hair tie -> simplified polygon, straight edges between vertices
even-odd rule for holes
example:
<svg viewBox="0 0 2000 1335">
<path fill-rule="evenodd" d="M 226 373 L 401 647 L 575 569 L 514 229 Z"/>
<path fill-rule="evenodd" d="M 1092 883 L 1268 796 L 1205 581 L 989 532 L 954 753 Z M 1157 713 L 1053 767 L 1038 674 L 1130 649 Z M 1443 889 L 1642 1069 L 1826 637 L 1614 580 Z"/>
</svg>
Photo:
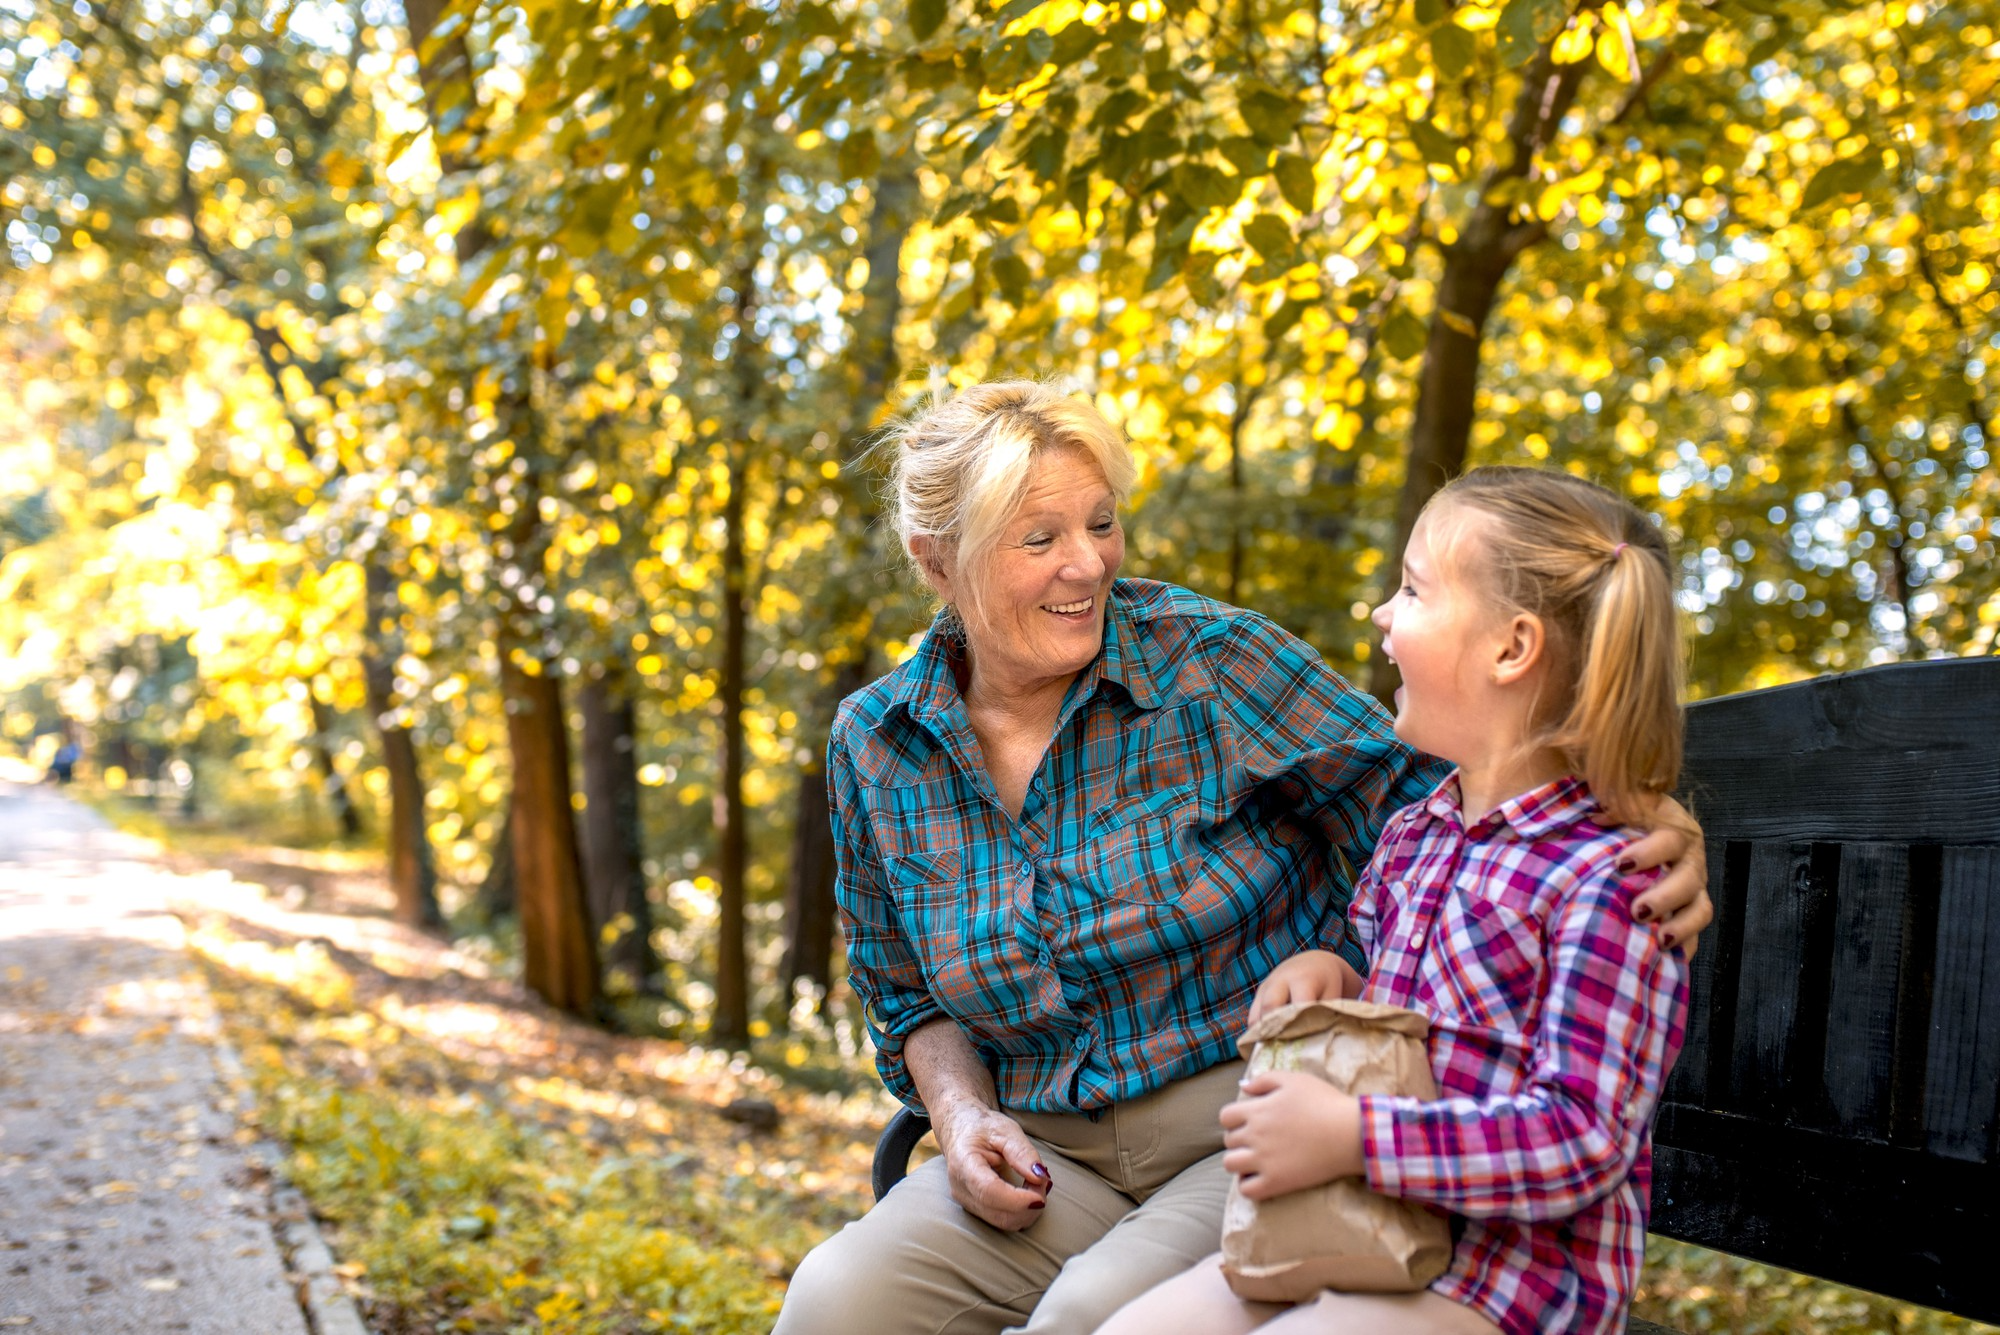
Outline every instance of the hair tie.
<svg viewBox="0 0 2000 1335">
<path fill-rule="evenodd" d="M 1614 546 L 1610 555 L 1610 559 L 1615 560 L 1629 545 L 1627 542 L 1621 541 Z"/>
</svg>

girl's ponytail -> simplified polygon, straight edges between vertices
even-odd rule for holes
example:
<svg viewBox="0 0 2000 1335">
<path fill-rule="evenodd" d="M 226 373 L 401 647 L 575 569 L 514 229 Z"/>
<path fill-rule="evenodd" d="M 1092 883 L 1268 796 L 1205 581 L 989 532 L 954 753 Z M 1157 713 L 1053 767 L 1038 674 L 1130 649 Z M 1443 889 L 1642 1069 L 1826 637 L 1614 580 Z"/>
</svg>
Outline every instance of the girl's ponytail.
<svg viewBox="0 0 2000 1335">
<path fill-rule="evenodd" d="M 1478 576 L 1505 607 L 1538 615 L 1545 627 L 1550 673 L 1542 710 L 1544 729 L 1530 744 L 1556 748 L 1608 812 L 1625 824 L 1650 819 L 1648 798 L 1670 792 L 1677 781 L 1682 751 L 1682 662 L 1669 552 L 1659 529 L 1637 509 L 1599 486 L 1563 473 L 1514 467 L 1485 467 L 1471 471 L 1436 494 L 1432 506 L 1463 506 L 1498 521 L 1483 530 Z"/>
<path fill-rule="evenodd" d="M 1586 618 L 1572 705 L 1550 740 L 1576 763 L 1600 805 L 1626 824 L 1640 820 L 1644 797 L 1669 792 L 1677 781 L 1682 755 L 1682 667 L 1676 614 L 1664 562 L 1623 538 L 1612 548 Z"/>
</svg>

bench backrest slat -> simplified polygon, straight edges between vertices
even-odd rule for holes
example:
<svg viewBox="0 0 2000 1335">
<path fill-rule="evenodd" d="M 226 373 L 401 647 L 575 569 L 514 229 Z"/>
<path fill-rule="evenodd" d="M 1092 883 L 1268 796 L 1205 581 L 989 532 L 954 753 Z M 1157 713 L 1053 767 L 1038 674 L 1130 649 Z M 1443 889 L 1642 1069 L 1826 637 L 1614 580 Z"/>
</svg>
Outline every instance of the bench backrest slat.
<svg viewBox="0 0 2000 1335">
<path fill-rule="evenodd" d="M 1995 1138 L 2000 1116 L 2000 658 L 1891 666 L 1698 704 L 1690 709 L 1684 794 L 1706 828 L 1718 917 L 1695 961 L 1688 1038 L 1660 1111 L 1654 1227 L 1660 1232 L 1987 1320 L 2000 1319 L 2000 1270 L 1982 1255 L 2000 1174 Z"/>
</svg>

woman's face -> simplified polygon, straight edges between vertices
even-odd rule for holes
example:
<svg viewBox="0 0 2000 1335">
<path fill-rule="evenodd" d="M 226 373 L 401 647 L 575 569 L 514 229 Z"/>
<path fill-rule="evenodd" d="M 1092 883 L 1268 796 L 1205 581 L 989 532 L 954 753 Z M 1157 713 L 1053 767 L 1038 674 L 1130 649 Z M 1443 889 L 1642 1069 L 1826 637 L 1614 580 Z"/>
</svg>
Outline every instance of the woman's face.
<svg viewBox="0 0 2000 1335">
<path fill-rule="evenodd" d="M 978 597 L 966 600 L 949 587 L 940 589 L 965 619 L 968 650 L 976 677 L 1003 688 L 1020 689 L 1082 672 L 1097 654 L 1102 643 L 1107 597 L 1124 556 L 1124 537 L 1109 484 L 1096 462 L 1080 450 L 1043 450 L 1031 463 L 1026 494 L 978 577 Z"/>
</svg>

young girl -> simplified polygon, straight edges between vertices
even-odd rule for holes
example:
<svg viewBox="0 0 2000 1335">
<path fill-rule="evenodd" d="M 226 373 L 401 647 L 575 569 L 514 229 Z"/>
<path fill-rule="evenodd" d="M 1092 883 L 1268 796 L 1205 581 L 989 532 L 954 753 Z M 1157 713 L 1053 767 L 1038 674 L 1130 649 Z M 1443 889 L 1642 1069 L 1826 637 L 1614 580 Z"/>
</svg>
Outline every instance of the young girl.
<svg viewBox="0 0 2000 1335">
<path fill-rule="evenodd" d="M 1679 653 L 1668 550 L 1653 523 L 1602 488 L 1559 473 L 1485 467 L 1442 490 L 1420 516 L 1405 556 L 1403 586 L 1374 616 L 1402 676 L 1395 728 L 1402 740 L 1459 767 L 1428 798 L 1392 816 L 1355 896 L 1350 918 L 1373 965 L 1362 998 L 1414 1008 L 1428 1016 L 1438 1100 L 1345 1095 L 1308 1074 L 1262 1074 L 1223 1113 L 1226 1167 L 1254 1200 L 1361 1173 L 1371 1189 L 1449 1211 L 1458 1237 L 1450 1269 L 1425 1292 L 1403 1295 L 1326 1294 L 1294 1308 L 1247 1302 L 1229 1292 L 1215 1256 L 1129 1304 L 1104 1328 L 1105 1335 L 1267 1331 L 1267 1335 L 1622 1332 L 1644 1254 L 1653 1107 L 1682 1038 L 1687 964 L 1627 909 L 1635 883 L 1615 862 L 1632 823 L 1674 784 L 1680 760 Z M 1260 988 L 1257 1008 L 1356 990 L 1329 955 L 1287 960 Z"/>
</svg>

